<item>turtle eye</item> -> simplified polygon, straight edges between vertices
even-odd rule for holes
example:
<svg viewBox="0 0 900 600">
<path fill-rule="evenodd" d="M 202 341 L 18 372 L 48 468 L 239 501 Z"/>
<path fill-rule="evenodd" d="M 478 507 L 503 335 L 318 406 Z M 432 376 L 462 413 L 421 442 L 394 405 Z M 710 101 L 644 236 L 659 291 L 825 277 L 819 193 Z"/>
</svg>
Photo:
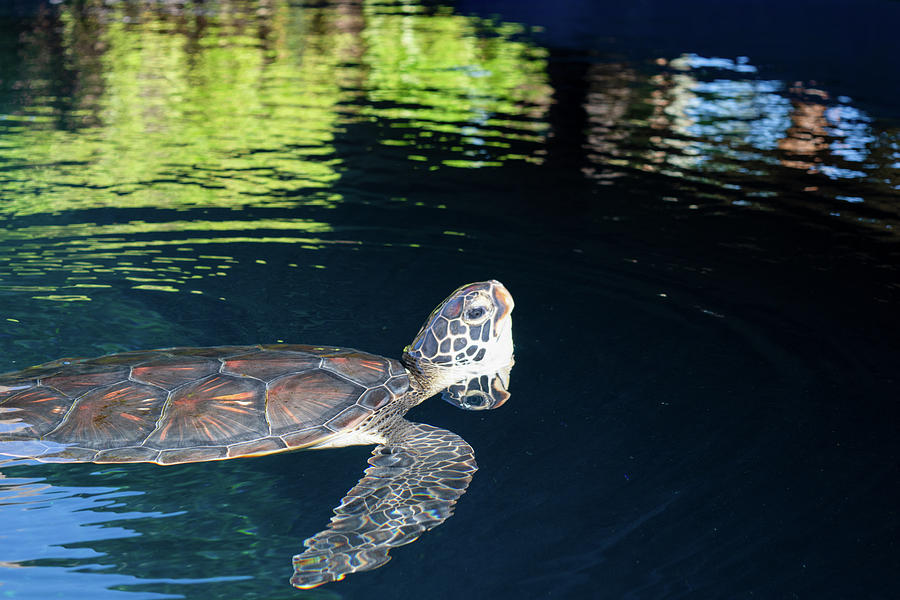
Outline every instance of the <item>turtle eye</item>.
<svg viewBox="0 0 900 600">
<path fill-rule="evenodd" d="M 484 315 L 486 311 L 483 307 L 474 307 L 467 310 L 465 315 L 467 320 L 471 321 L 475 321 L 479 319 Z"/>
<path fill-rule="evenodd" d="M 466 301 L 466 305 L 462 315 L 464 321 L 467 325 L 474 326 L 478 326 L 490 317 L 492 306 L 490 299 L 482 295 L 479 295 Z"/>
<path fill-rule="evenodd" d="M 477 409 L 486 406 L 487 400 L 485 396 L 481 393 L 474 392 L 466 395 L 464 399 L 463 403 L 466 408 L 472 408 Z"/>
</svg>

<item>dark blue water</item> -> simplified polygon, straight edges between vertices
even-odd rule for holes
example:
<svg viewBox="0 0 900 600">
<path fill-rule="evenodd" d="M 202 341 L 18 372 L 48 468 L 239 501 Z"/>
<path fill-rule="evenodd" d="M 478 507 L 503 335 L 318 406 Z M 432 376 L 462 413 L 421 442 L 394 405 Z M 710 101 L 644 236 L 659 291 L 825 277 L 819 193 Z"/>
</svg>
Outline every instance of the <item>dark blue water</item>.
<svg viewBox="0 0 900 600">
<path fill-rule="evenodd" d="M 362 473 L 371 448 L 361 447 L 181 466 L 23 465 L 0 467 L 0 598 L 893 598 L 898 596 L 898 349 L 900 124 L 897 120 L 897 2 L 689 3 L 682 12 L 657 2 L 625 4 L 541 3 L 233 2 L 194 5 L 165 3 L 13 2 L 0 26 L 0 371 L 55 359 L 162 346 L 324 342 L 397 357 L 437 302 L 465 281 L 501 279 L 516 299 L 512 398 L 499 410 L 473 414 L 432 399 L 408 417 L 455 431 L 473 446 L 480 468 L 452 518 L 411 545 L 396 549 L 385 567 L 304 593 L 290 588 L 291 560 Z"/>
</svg>

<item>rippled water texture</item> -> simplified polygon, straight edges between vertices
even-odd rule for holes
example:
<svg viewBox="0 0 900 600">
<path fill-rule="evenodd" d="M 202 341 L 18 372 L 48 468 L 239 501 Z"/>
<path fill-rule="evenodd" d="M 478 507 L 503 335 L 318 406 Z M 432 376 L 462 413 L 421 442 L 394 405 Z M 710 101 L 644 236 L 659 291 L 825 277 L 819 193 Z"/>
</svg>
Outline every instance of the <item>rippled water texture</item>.
<svg viewBox="0 0 900 600">
<path fill-rule="evenodd" d="M 900 115 L 896 110 L 896 49 L 882 33 L 899 16 L 896 1 L 864 0 L 859 11 L 830 1 L 727 4 L 642 2 L 621 10 L 605 3 L 488 2 L 223 0 L 206 2 L 17 0 L 0 9 L 0 372 L 57 359 L 149 348 L 285 342 L 346 346 L 396 358 L 440 299 L 469 280 L 501 279 L 516 299 L 516 365 L 509 402 L 494 412 L 472 413 L 432 399 L 413 410 L 409 418 L 454 431 L 472 445 L 480 468 L 447 523 L 394 552 L 385 567 L 307 592 L 290 588 L 291 561 L 363 473 L 371 448 L 362 447 L 186 465 L 5 465 L 0 468 L 0 598 L 602 598 L 897 597 L 897 382 L 900 282 Z"/>
<path fill-rule="evenodd" d="M 7 289 L 51 301 L 82 301 L 124 279 L 135 289 L 203 293 L 198 281 L 225 276 L 234 261 L 232 256 L 207 256 L 201 249 L 212 243 L 296 243 L 307 249 L 360 242 L 336 234 L 331 209 L 342 204 L 349 192 L 386 201 L 364 181 L 347 181 L 347 164 L 375 152 L 389 159 L 365 175 L 382 183 L 392 170 L 411 168 L 409 161 L 423 169 L 461 169 L 534 159 L 548 128 L 543 118 L 552 93 L 545 79 L 545 50 L 512 38 L 523 28 L 512 25 L 490 26 L 490 36 L 477 37 L 483 21 L 412 6 L 384 4 L 299 7 L 284 3 L 225 2 L 181 8 L 162 4 L 90 3 L 42 13 L 18 45 L 17 71 L 8 78 L 2 127 L 4 169 L 0 181 L 8 223 L 1 236 L 16 252 L 3 254 L 2 276 Z M 401 188 L 390 200 L 399 205 L 411 201 Z"/>
<path fill-rule="evenodd" d="M 620 63 L 591 65 L 586 76 L 590 88 L 584 108 L 589 116 L 588 155 L 592 165 L 586 170 L 601 181 L 621 175 L 623 169 L 639 169 L 654 175 L 684 180 L 679 187 L 692 197 L 767 210 L 809 211 L 867 225 L 893 236 L 898 225 L 897 198 L 900 151 L 896 127 L 881 129 L 865 111 L 853 105 L 851 98 L 835 95 L 812 84 L 765 79 L 747 57 L 724 59 L 686 54 L 669 60 L 657 59 L 658 73 L 640 74 Z"/>
</svg>

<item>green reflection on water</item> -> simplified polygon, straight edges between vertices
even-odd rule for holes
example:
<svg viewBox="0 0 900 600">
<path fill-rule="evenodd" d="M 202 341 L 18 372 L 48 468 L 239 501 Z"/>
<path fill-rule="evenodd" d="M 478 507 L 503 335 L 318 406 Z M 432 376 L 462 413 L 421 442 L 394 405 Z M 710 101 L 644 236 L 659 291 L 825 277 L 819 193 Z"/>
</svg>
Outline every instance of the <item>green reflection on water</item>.
<svg viewBox="0 0 900 600">
<path fill-rule="evenodd" d="M 496 24 L 489 37 L 479 37 L 478 29 L 486 26 L 485 22 L 443 11 L 436 15 L 388 12 L 367 6 L 365 13 L 370 26 L 363 33 L 367 49 L 363 59 L 370 68 L 367 80 L 369 105 L 363 113 L 398 120 L 413 130 L 402 140 L 386 139 L 382 143 L 396 145 L 404 142 L 418 150 L 408 159 L 424 161 L 430 158 L 424 151 L 442 143 L 441 134 L 462 134 L 461 142 L 500 150 L 489 154 L 492 160 L 486 161 L 477 152 L 463 152 L 473 158 L 443 158 L 442 165 L 463 167 L 497 165 L 508 159 L 528 158 L 504 152 L 510 145 L 505 140 L 542 141 L 547 128 L 545 117 L 551 94 L 546 75 L 546 51 L 515 39 L 523 32 L 519 25 Z M 393 107 L 380 107 L 381 102 L 393 103 Z"/>
<path fill-rule="evenodd" d="M 55 226 L 34 226 L 15 229 L 0 229 L 0 242 L 20 242 L 11 256 L 0 254 L 0 292 L 57 292 L 78 288 L 82 293 L 56 293 L 31 296 L 35 299 L 59 301 L 89 301 L 88 290 L 112 287 L 111 283 L 99 283 L 99 278 L 140 290 L 176 292 L 192 280 L 226 275 L 235 258 L 220 256 L 159 256 L 161 249 L 213 244 L 260 243 L 301 244 L 306 249 L 315 249 L 325 244 L 354 244 L 345 240 L 329 240 L 296 233 L 317 234 L 330 232 L 332 228 L 328 224 L 299 219 L 259 219 L 243 221 L 174 221 L 153 223 L 141 221 L 104 225 L 85 223 Z M 22 285 L 23 280 L 38 277 L 45 285 Z M 256 231 L 279 232 L 284 235 L 256 235 Z M 233 235 L 241 230 L 255 235 Z M 184 267 L 184 263 L 207 263 Z M 200 233 L 189 237 L 181 237 L 191 232 Z M 227 232 L 232 235 L 215 235 L 219 232 Z M 164 234 L 177 234 L 169 239 Z"/>
<path fill-rule="evenodd" d="M 3 47 L 10 73 L 0 83 L 0 297 L 23 310 L 45 312 L 49 306 L 72 323 L 82 323 L 131 303 L 135 315 L 143 309 L 133 293 L 224 300 L 242 277 L 263 276 L 251 269 L 256 257 L 285 256 L 307 282 L 310 271 L 327 268 L 323 258 L 310 254 L 325 248 L 356 249 L 361 242 L 328 221 L 359 185 L 341 183 L 358 158 L 373 152 L 403 168 L 478 168 L 539 159 L 551 92 L 547 82 L 545 51 L 524 40 L 522 28 L 405 2 L 373 2 L 299 5 L 285 0 L 229 0 L 180 4 L 86 0 L 49 7 L 22 33 L 18 46 Z M 156 324 L 161 332 L 123 340 L 122 348 L 175 344 L 180 329 L 153 310 L 150 302 L 143 319 Z M 29 328 L 45 333 L 50 325 L 32 323 Z M 403 245 L 395 239 L 380 239 L 383 245 Z M 28 338 L 24 327 L 9 334 Z M 45 336 L 41 348 L 55 345 Z"/>
<path fill-rule="evenodd" d="M 135 221 L 105 225 L 98 225 L 91 223 L 80 223 L 56 226 L 33 226 L 10 229 L 0 229 L 0 241 L 23 239 L 58 238 L 89 236 L 122 235 L 145 233 L 196 231 L 225 231 L 269 229 L 301 231 L 309 233 L 320 233 L 332 231 L 332 227 L 327 224 L 304 219 L 257 219 L 252 221 L 207 221 L 203 220 L 156 222 Z"/>
<path fill-rule="evenodd" d="M 329 32 L 327 27 L 308 36 L 286 35 L 305 14 L 280 3 L 262 16 L 253 3 L 225 3 L 228 7 L 204 19 L 169 16 L 162 9 L 134 15 L 135 5 L 92 2 L 62 7 L 58 17 L 62 30 L 59 48 L 54 49 L 47 40 L 48 33 L 38 29 L 29 41 L 33 49 L 26 53 L 27 103 L 3 133 L 4 153 L 9 164 L 0 181 L 0 187 L 11 199 L 1 210 L 19 215 L 99 207 L 169 207 L 269 205 L 285 204 L 284 194 L 311 189 L 308 200 L 330 203 L 339 198 L 314 191 L 326 188 L 339 177 L 333 144 L 342 90 L 329 72 L 341 59 L 333 46 L 312 43 Z M 52 87 L 61 67 L 77 82 L 71 95 L 61 107 Z M 45 65 L 34 58 L 56 50 L 58 62 Z"/>
<path fill-rule="evenodd" d="M 381 142 L 416 146 L 412 159 L 452 166 L 491 165 L 534 157 L 508 151 L 507 139 L 540 142 L 547 125 L 543 120 L 550 97 L 544 52 L 518 39 L 521 28 L 454 14 L 442 8 L 437 15 L 407 9 L 416 5 L 373 2 L 343 5 L 293 6 L 286 2 L 218 2 L 182 8 L 150 4 L 105 3 L 98 0 L 64 5 L 24 38 L 21 74 L 0 131 L 5 168 L 0 173 L 0 190 L 7 198 L 0 211 L 20 215 L 105 207 L 139 207 L 170 208 L 315 205 L 334 205 L 342 196 L 333 190 L 346 160 L 334 145 L 354 123 L 378 123 Z"/>
</svg>

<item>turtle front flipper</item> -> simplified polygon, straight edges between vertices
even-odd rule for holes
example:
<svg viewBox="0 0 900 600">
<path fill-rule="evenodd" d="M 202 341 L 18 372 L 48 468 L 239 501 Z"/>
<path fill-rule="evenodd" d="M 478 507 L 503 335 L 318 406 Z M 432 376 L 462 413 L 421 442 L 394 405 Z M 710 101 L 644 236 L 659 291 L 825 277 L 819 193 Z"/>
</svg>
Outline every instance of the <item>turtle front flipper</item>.
<svg viewBox="0 0 900 600">
<path fill-rule="evenodd" d="M 400 421 L 386 444 L 375 448 L 364 477 L 348 493 L 337 508 L 328 528 L 305 541 L 306 550 L 293 558 L 294 573 L 290 581 L 294 587 L 306 589 L 342 579 L 349 573 L 374 569 L 383 565 L 390 559 L 388 553 L 391 548 L 413 542 L 421 533 L 438 525 L 448 518 L 457 499 L 464 493 L 476 469 L 473 450 L 464 440 L 452 432 L 427 425 Z"/>
</svg>

